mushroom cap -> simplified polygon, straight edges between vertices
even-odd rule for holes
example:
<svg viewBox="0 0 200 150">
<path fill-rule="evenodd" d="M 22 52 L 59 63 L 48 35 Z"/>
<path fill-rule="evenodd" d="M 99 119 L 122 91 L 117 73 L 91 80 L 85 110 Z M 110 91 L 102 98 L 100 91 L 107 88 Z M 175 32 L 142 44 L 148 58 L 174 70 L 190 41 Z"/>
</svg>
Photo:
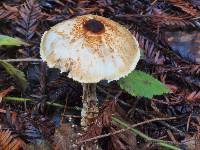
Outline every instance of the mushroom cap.
<svg viewBox="0 0 200 150">
<path fill-rule="evenodd" d="M 109 80 L 107 81 L 117 80 L 122 77 L 123 77 L 135 69 L 136 65 L 139 60 L 140 56 L 139 44 L 133 35 L 126 28 L 119 24 L 107 18 L 95 15 L 83 15 L 61 22 L 54 26 L 49 30 L 44 33 L 41 40 L 40 50 L 41 58 L 48 63 L 49 68 L 59 68 L 63 72 L 69 72 L 67 76 L 71 78 L 82 83 L 96 83 L 102 80 Z"/>
</svg>

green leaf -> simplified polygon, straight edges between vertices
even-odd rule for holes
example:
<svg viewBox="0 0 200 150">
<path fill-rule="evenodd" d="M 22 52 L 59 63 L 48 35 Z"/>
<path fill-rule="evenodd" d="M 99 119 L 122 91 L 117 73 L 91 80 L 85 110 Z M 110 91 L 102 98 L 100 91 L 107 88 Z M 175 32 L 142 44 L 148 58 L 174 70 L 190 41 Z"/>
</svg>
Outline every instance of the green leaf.
<svg viewBox="0 0 200 150">
<path fill-rule="evenodd" d="M 140 96 L 148 98 L 152 98 L 155 95 L 162 95 L 162 94 L 170 92 L 170 91 L 166 86 L 156 79 L 149 75 L 141 71 L 134 71 L 124 78 L 121 78 L 118 82 L 121 88 L 128 92 L 130 94 L 134 96 Z"/>
<path fill-rule="evenodd" d="M 4 45 L 7 46 L 15 46 L 28 45 L 28 43 L 23 42 L 21 39 L 17 38 L 10 37 L 5 35 L 0 35 L 0 46 Z"/>
<path fill-rule="evenodd" d="M 17 69 L 12 65 L 11 64 L 4 61 L 0 60 L 0 65 L 5 69 L 7 73 L 11 75 L 16 81 L 18 84 L 23 90 L 27 87 L 28 83 L 23 72 Z"/>
</svg>

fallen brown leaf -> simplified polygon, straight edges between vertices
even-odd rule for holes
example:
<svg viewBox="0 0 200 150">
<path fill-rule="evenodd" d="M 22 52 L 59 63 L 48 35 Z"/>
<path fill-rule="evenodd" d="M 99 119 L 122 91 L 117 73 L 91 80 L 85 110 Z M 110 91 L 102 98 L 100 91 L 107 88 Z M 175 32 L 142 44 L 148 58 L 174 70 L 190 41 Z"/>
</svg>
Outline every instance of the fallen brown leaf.
<svg viewBox="0 0 200 150">
<path fill-rule="evenodd" d="M 4 97 L 10 92 L 14 90 L 15 88 L 12 86 L 8 87 L 7 89 L 0 91 L 0 104 L 3 98 Z"/>
</svg>

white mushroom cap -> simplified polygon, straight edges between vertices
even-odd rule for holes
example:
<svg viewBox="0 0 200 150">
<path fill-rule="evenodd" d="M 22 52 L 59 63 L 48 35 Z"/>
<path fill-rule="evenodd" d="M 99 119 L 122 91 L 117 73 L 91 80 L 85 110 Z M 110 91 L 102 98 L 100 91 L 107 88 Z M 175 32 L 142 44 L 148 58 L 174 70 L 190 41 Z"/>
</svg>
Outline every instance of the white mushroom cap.
<svg viewBox="0 0 200 150">
<path fill-rule="evenodd" d="M 96 83 L 102 80 L 109 80 L 107 81 L 117 80 L 122 77 L 123 77 L 135 69 L 136 65 L 139 60 L 140 54 L 139 47 L 138 43 L 135 38 L 126 28 L 119 24 L 109 19 L 100 16 L 94 15 L 83 15 L 62 22 L 54 26 L 48 31 L 46 31 L 42 37 L 40 49 L 41 58 L 48 63 L 49 68 L 59 68 L 63 72 L 69 72 L 68 77 L 73 78 L 73 79 L 82 83 Z"/>
</svg>

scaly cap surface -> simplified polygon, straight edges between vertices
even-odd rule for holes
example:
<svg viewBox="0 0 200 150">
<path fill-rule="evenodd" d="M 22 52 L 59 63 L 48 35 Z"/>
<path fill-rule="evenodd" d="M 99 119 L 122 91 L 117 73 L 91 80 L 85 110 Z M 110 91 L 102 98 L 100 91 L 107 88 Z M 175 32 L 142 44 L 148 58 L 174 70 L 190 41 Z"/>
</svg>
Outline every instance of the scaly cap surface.
<svg viewBox="0 0 200 150">
<path fill-rule="evenodd" d="M 41 42 L 40 49 L 41 58 L 48 63 L 49 68 L 59 68 L 63 72 L 69 72 L 68 76 L 73 79 L 82 83 L 95 83 L 101 80 L 109 80 L 107 81 L 117 80 L 122 77 L 126 75 L 135 69 L 136 65 L 139 60 L 140 54 L 138 42 L 135 38 L 126 28 L 119 24 L 107 18 L 95 15 L 83 15 L 62 22 L 54 26 L 48 31 L 43 34 Z"/>
</svg>

